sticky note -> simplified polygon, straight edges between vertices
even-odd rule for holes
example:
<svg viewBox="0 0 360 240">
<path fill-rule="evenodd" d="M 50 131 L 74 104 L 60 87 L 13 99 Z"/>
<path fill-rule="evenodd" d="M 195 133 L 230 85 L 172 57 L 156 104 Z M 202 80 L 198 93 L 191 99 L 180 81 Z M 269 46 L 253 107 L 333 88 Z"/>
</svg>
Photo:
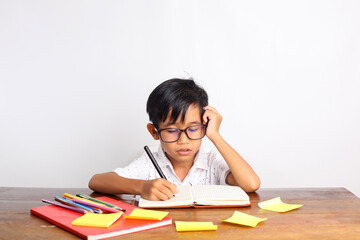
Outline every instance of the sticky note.
<svg viewBox="0 0 360 240">
<path fill-rule="evenodd" d="M 130 215 L 124 215 L 124 218 L 129 219 L 136 219 L 153 220 L 161 220 L 169 214 L 169 212 L 152 210 L 148 210 L 136 208 L 136 209 L 133 210 Z"/>
<path fill-rule="evenodd" d="M 220 220 L 226 222 L 231 223 L 248 226 L 253 227 L 254 227 L 260 222 L 267 220 L 267 218 L 260 218 L 250 215 L 237 211 L 235 211 L 233 215 L 229 218 L 225 220 Z"/>
<path fill-rule="evenodd" d="M 213 230 L 217 230 L 217 225 L 215 225 L 211 222 L 199 222 L 181 221 L 175 221 L 176 229 L 178 231 L 198 231 Z"/>
<path fill-rule="evenodd" d="M 111 226 L 114 222 L 120 218 L 122 214 L 122 212 L 118 212 L 120 213 L 101 214 L 91 213 L 87 213 L 80 217 L 76 219 L 72 222 L 72 225 L 80 226 L 97 227 L 107 227 Z"/>
<path fill-rule="evenodd" d="M 278 212 L 285 212 L 299 208 L 304 205 L 300 204 L 291 204 L 283 203 L 279 197 L 276 198 L 272 199 L 258 203 L 259 207 L 263 209 Z"/>
</svg>

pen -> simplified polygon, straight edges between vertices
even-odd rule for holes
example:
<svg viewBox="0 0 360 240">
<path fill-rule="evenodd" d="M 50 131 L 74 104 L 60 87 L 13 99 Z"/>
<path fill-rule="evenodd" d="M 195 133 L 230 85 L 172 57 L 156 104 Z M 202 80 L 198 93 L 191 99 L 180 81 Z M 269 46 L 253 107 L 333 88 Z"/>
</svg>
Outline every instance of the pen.
<svg viewBox="0 0 360 240">
<path fill-rule="evenodd" d="M 149 146 L 145 146 L 144 148 L 146 152 L 153 164 L 160 176 L 162 178 L 166 180 L 168 179 L 166 177 L 157 163 L 149 148 L 147 147 Z"/>
<path fill-rule="evenodd" d="M 124 212 L 126 212 L 126 210 L 109 203 L 105 202 L 95 198 L 93 198 L 84 194 L 77 194 L 78 197 L 88 200 L 98 203 L 101 205 L 104 205 L 109 207 L 112 208 L 123 211 Z M 80 200 L 82 200 L 81 198 Z"/>
<path fill-rule="evenodd" d="M 43 202 L 57 206 L 63 208 L 77 212 L 85 214 L 83 213 L 89 213 L 89 211 L 83 210 L 79 208 L 72 207 L 67 205 L 55 202 L 44 199 L 42 199 L 42 203 Z"/>
</svg>

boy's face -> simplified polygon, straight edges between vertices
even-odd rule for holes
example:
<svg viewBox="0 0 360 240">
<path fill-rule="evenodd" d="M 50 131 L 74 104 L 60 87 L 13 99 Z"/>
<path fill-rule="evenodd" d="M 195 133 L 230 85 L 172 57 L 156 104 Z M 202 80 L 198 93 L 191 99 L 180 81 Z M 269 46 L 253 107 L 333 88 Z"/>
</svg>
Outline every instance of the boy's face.
<svg viewBox="0 0 360 240">
<path fill-rule="evenodd" d="M 184 164 L 193 164 L 195 156 L 199 149 L 201 145 L 202 139 L 194 140 L 188 138 L 185 132 L 182 132 L 178 141 L 170 143 L 168 143 L 161 141 L 162 147 L 166 155 L 173 165 Z M 169 115 L 164 122 L 159 122 L 159 130 L 167 128 L 174 128 L 185 129 L 191 126 L 196 125 L 202 124 L 201 117 L 201 112 L 199 107 L 195 105 L 190 105 L 185 116 L 184 122 L 181 121 L 181 115 L 174 124 L 170 124 Z M 156 137 L 153 135 L 155 139 L 159 139 L 158 136 Z"/>
</svg>

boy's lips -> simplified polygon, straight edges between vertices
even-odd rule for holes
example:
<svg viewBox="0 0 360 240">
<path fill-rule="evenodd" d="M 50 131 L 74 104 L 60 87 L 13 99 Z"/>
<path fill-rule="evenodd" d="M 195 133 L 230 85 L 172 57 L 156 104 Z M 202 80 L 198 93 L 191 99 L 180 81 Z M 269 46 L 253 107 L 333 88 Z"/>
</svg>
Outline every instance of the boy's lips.
<svg viewBox="0 0 360 240">
<path fill-rule="evenodd" d="M 189 149 L 181 149 L 176 151 L 181 155 L 186 155 L 190 154 L 191 150 Z"/>
</svg>

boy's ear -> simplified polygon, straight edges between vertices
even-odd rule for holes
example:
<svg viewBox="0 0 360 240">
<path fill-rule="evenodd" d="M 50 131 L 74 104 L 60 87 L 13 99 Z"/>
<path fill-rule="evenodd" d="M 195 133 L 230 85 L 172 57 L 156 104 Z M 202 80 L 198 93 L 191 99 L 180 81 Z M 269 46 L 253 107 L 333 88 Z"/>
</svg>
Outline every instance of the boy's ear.
<svg viewBox="0 0 360 240">
<path fill-rule="evenodd" d="M 150 134 L 153 136 L 154 140 L 159 140 L 159 137 L 157 132 L 153 124 L 149 123 L 147 124 L 147 128 Z"/>
</svg>

